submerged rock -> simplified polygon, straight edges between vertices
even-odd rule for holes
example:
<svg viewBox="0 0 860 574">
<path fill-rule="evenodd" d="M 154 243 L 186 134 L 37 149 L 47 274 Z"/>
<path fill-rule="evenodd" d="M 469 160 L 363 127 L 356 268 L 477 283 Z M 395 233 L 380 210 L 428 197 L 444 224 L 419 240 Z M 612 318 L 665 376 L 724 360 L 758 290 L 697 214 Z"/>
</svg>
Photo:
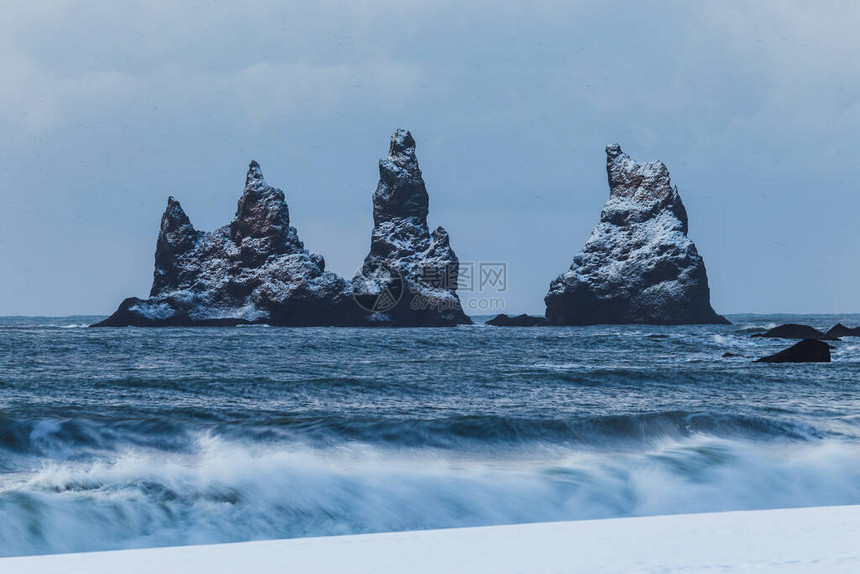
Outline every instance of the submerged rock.
<svg viewBox="0 0 860 574">
<path fill-rule="evenodd" d="M 699 323 L 728 324 L 727 320 L 712 309 L 705 265 L 694 244 L 688 237 L 688 221 L 687 214 L 676 187 L 672 186 L 668 169 L 660 161 L 639 164 L 622 152 L 617 143 L 606 147 L 610 197 L 601 214 L 600 220 L 580 253 L 576 255 L 569 270 L 554 280 L 545 298 L 547 320 L 554 325 L 624 324 L 695 324 Z"/>
<path fill-rule="evenodd" d="M 213 326 L 261 323 L 284 326 L 441 326 L 471 322 L 461 308 L 456 292 L 459 264 L 443 228 L 430 232 L 426 222 L 429 200 L 415 155 L 415 142 L 407 131 L 399 130 L 393 135 L 388 159 L 380 161 L 380 184 L 374 196 L 374 227 L 370 254 L 353 283 L 325 270 L 324 258 L 305 249 L 291 221 L 283 190 L 268 186 L 257 162 L 251 162 L 234 220 L 211 234 L 196 230 L 178 202 L 171 197 L 163 216 L 156 249 L 153 282 L 149 299 L 127 298 L 111 317 L 94 326 Z"/>
<path fill-rule="evenodd" d="M 860 327 L 854 328 L 850 328 L 838 322 L 835 326 L 828 330 L 825 334 L 828 338 L 851 337 L 860 337 Z"/>
<path fill-rule="evenodd" d="M 754 362 L 773 363 L 793 363 L 816 362 L 831 362 L 831 355 L 830 351 L 833 347 L 823 341 L 816 339 L 803 339 L 803 340 L 789 348 L 772 355 L 757 360 Z"/>
<path fill-rule="evenodd" d="M 544 317 L 534 316 L 530 316 L 526 314 L 522 314 L 517 316 L 510 316 L 506 314 L 500 314 L 486 322 L 487 325 L 502 327 L 522 327 L 545 326 L 548 324 Z"/>
<path fill-rule="evenodd" d="M 796 324 L 784 324 L 761 333 L 752 334 L 751 338 L 775 338 L 798 339 L 838 340 L 838 338 L 829 333 L 824 333 L 808 325 Z"/>
<path fill-rule="evenodd" d="M 371 236 L 370 250 L 361 269 L 352 280 L 356 298 L 373 313 L 369 319 L 379 324 L 403 326 L 441 326 L 471 323 L 457 296 L 459 261 L 451 247 L 448 234 L 441 226 L 431 232 L 427 223 L 429 198 L 415 152 L 416 142 L 407 130 L 397 130 L 391 137 L 388 157 L 379 161 L 380 180 L 373 196 L 374 227 Z"/>
</svg>

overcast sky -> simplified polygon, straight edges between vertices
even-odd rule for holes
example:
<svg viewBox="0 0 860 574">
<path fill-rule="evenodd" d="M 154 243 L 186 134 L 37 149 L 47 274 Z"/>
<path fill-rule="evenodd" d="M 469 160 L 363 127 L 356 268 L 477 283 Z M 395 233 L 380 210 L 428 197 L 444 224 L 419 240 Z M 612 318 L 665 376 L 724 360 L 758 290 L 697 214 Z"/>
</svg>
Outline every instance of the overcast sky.
<svg viewBox="0 0 860 574">
<path fill-rule="evenodd" d="M 860 160 L 860 3 L 736 2 L 546 2 L 518 4 L 452 1 L 194 2 L 32 2 L 4 3 L 0 21 L 0 314 L 108 314 L 127 296 L 149 294 L 158 224 L 169 194 L 178 198 L 198 229 L 211 230 L 231 221 L 250 159 L 259 160 L 269 183 L 286 191 L 293 223 L 309 250 L 325 255 L 330 270 L 351 277 L 369 248 L 372 192 L 394 128 L 411 129 L 430 196 L 430 224 L 445 226 L 461 261 L 508 263 L 507 311 L 541 313 L 548 283 L 568 267 L 592 229 L 607 198 L 604 146 L 614 141 L 637 160 L 666 162 L 690 215 L 690 234 L 706 262 L 714 308 L 720 312 L 860 312 L 860 194 L 858 172 Z"/>
</svg>

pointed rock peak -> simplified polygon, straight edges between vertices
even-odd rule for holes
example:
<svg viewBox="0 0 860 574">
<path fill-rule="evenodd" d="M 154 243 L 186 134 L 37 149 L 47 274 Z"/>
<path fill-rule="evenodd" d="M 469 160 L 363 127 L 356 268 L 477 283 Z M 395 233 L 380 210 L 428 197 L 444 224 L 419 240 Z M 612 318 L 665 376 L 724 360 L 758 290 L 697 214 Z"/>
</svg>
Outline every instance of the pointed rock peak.
<svg viewBox="0 0 860 574">
<path fill-rule="evenodd" d="M 253 160 L 249 163 L 249 168 L 246 177 L 246 187 L 252 187 L 265 186 L 266 183 L 259 163 Z"/>
<path fill-rule="evenodd" d="M 677 196 L 671 185 L 670 175 L 667 167 L 660 161 L 650 162 L 639 164 L 622 151 L 620 145 L 614 143 L 606 146 L 607 162 L 607 171 L 611 198 L 620 197 L 630 198 L 641 202 L 656 201 L 667 201 Z"/>
<path fill-rule="evenodd" d="M 639 164 L 623 152 L 618 144 L 606 145 L 608 179 L 611 194 L 600 215 L 600 220 L 581 251 L 575 255 L 571 267 L 553 281 L 545 298 L 547 321 L 553 325 L 635 324 L 689 324 L 702 323 L 725 324 L 726 320 L 715 313 L 710 304 L 710 293 L 704 263 L 693 242 L 687 237 L 688 223 L 686 211 L 676 189 L 671 185 L 668 168 L 660 161 Z"/>
<path fill-rule="evenodd" d="M 238 202 L 236 214 L 231 225 L 231 231 L 235 241 L 242 241 L 246 238 L 266 238 L 270 241 L 260 245 L 252 257 L 245 262 L 253 265 L 273 253 L 282 253 L 299 245 L 299 241 L 290 225 L 289 211 L 283 191 L 267 184 L 263 176 L 260 166 L 256 161 L 252 161 L 247 172 L 245 189 Z"/>
<path fill-rule="evenodd" d="M 415 150 L 416 144 L 414 139 L 410 132 L 399 128 L 391 137 L 388 157 L 387 161 L 392 163 L 398 167 L 414 171 L 418 171 L 418 165 Z"/>
<path fill-rule="evenodd" d="M 388 158 L 380 160 L 379 165 L 380 178 L 378 187 L 373 197 L 374 209 L 374 221 L 377 226 L 382 222 L 394 218 L 416 217 L 424 221 L 420 224 L 426 227 L 429 199 L 419 166 L 415 154 L 415 140 L 407 130 L 398 129 L 392 136 Z"/>
<path fill-rule="evenodd" d="M 416 144 L 414 138 L 408 130 L 401 129 L 397 129 L 391 137 L 391 140 L 389 154 L 389 158 L 393 160 L 398 158 L 401 156 L 407 156 L 414 157 Z"/>
<path fill-rule="evenodd" d="M 244 192 L 239 201 L 235 219 L 245 219 L 250 218 L 264 220 L 280 225 L 289 220 L 285 195 L 283 191 L 268 184 L 264 177 L 259 163 L 252 160 L 249 165 Z"/>
<path fill-rule="evenodd" d="M 162 218 L 162 231 L 170 231 L 185 226 L 190 226 L 190 220 L 179 203 L 174 197 L 170 196 L 168 199 L 168 203 Z"/>
<path fill-rule="evenodd" d="M 440 226 L 433 231 L 431 236 L 432 238 L 433 245 L 437 247 L 448 247 L 450 244 L 450 240 L 449 235 L 445 229 Z"/>
<path fill-rule="evenodd" d="M 177 277 L 176 262 L 177 258 L 191 249 L 202 234 L 195 230 L 188 217 L 177 200 L 171 196 L 168 200 L 167 206 L 162 218 L 156 248 L 154 278 L 150 296 L 154 296 L 163 291 L 176 287 Z"/>
</svg>

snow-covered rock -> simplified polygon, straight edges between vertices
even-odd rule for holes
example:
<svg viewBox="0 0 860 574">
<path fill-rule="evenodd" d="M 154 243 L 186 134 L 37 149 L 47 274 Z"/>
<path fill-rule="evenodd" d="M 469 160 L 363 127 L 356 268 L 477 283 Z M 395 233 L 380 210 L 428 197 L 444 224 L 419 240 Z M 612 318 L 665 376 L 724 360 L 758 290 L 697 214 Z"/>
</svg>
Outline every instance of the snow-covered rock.
<svg viewBox="0 0 860 574">
<path fill-rule="evenodd" d="M 672 186 L 668 168 L 660 161 L 639 164 L 622 152 L 618 144 L 610 144 L 606 149 L 610 197 L 601 214 L 600 220 L 580 253 L 575 256 L 570 269 L 553 281 L 545 298 L 547 320 L 555 325 L 622 324 L 638 323 L 662 324 L 728 323 L 712 309 L 705 266 L 693 242 L 689 239 L 687 214 L 676 187 Z"/>
<path fill-rule="evenodd" d="M 291 223 L 283 191 L 267 185 L 258 163 L 251 162 L 235 217 L 230 224 L 210 233 L 196 230 L 178 202 L 171 197 L 163 216 L 156 251 L 153 283 L 149 299 L 130 298 L 123 301 L 116 313 L 96 326 L 196 326 L 259 323 L 288 326 L 440 326 L 470 323 L 456 294 L 458 262 L 443 228 L 430 232 L 427 226 L 428 197 L 415 154 L 415 142 L 409 133 L 399 129 L 392 138 L 390 157 L 380 162 L 380 184 L 373 197 L 374 221 L 370 254 L 353 282 L 326 271 L 324 258 L 305 249 Z"/>
<path fill-rule="evenodd" d="M 373 197 L 374 228 L 372 232 L 370 251 L 361 269 L 352 280 L 355 293 L 365 306 L 375 311 L 372 319 L 382 324 L 421 326 L 468 324 L 472 321 L 465 315 L 456 292 L 460 262 L 451 248 L 448 234 L 441 226 L 430 232 L 427 222 L 429 198 L 415 152 L 415 141 L 408 131 L 401 129 L 392 134 L 388 158 L 379 161 L 380 180 Z"/>
<path fill-rule="evenodd" d="M 196 231 L 178 201 L 170 198 L 162 220 L 156 249 L 153 285 L 148 299 L 131 298 L 124 300 L 117 312 L 98 326 L 234 325 L 244 323 L 266 323 L 280 325 L 351 325 L 363 323 L 367 313 L 352 300 L 350 283 L 330 272 L 326 272 L 324 258 L 305 250 L 295 228 L 290 225 L 289 211 L 282 191 L 266 184 L 258 163 L 251 162 L 246 179 L 246 184 L 234 219 L 230 224 L 210 233 Z"/>
</svg>

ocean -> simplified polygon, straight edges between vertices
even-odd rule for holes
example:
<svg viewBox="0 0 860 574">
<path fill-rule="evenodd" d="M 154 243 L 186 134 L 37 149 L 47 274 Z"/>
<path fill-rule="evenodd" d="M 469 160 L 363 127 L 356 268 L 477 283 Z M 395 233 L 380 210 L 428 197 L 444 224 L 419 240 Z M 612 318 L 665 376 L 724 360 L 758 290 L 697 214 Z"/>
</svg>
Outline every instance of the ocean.
<svg viewBox="0 0 860 574">
<path fill-rule="evenodd" d="M 751 360 L 789 346 L 793 341 L 749 338 L 751 334 L 784 322 L 801 322 L 825 329 L 838 322 L 860 326 L 860 315 L 820 316 L 734 315 L 729 326 L 605 326 L 578 328 L 497 328 L 481 325 L 434 329 L 264 328 L 87 329 L 101 317 L 0 318 L 0 555 L 5 556 L 578 519 L 860 503 L 860 338 L 835 343 L 832 364 L 756 365 Z"/>
</svg>

